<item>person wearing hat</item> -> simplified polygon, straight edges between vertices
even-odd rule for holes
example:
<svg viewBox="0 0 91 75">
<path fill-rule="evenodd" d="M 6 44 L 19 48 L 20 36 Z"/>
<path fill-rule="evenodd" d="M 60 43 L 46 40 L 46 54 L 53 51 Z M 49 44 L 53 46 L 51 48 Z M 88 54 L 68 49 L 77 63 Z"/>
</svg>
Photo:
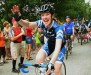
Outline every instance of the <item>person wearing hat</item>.
<svg viewBox="0 0 91 75">
<path fill-rule="evenodd" d="M 64 29 L 66 36 L 66 46 L 67 44 L 67 40 L 69 39 L 73 40 L 71 41 L 74 41 L 74 22 L 72 22 L 70 16 L 66 16 L 66 23 L 64 25 Z M 72 48 L 73 46 L 73 42 L 72 43 Z"/>
<path fill-rule="evenodd" d="M 21 72 L 18 70 L 20 69 L 16 69 L 16 62 L 18 58 L 18 57 L 20 53 L 20 63 L 18 64 L 19 66 L 19 68 L 24 67 L 24 68 L 27 67 L 23 65 L 24 58 L 25 54 L 25 51 L 22 44 L 22 35 L 24 35 L 25 34 L 23 29 L 22 29 L 14 18 L 12 18 L 12 22 L 13 26 L 10 28 L 9 35 L 11 42 L 10 46 L 11 50 L 12 62 L 12 72 L 17 73 Z"/>
</svg>

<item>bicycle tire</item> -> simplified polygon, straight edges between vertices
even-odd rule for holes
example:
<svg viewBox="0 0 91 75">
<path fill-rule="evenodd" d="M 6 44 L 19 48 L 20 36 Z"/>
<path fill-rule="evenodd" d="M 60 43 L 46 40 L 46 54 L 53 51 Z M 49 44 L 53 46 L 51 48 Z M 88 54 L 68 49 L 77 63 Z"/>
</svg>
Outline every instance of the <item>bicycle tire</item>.
<svg viewBox="0 0 91 75">
<path fill-rule="evenodd" d="M 69 53 L 72 54 L 72 40 L 70 43 L 70 48 Z"/>
<path fill-rule="evenodd" d="M 66 61 L 68 58 L 68 49 L 66 52 Z"/>
<path fill-rule="evenodd" d="M 62 75 L 66 75 L 66 66 L 64 62 L 62 64 Z"/>
<path fill-rule="evenodd" d="M 82 42 L 83 40 L 81 38 L 81 46 L 83 43 Z"/>
</svg>

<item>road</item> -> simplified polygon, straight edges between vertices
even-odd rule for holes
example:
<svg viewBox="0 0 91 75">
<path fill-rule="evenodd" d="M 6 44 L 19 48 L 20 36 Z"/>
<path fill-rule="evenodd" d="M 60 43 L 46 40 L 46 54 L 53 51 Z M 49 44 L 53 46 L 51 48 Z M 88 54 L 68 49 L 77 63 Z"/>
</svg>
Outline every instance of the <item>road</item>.
<svg viewBox="0 0 91 75">
<path fill-rule="evenodd" d="M 67 71 L 67 75 L 91 75 L 91 42 L 90 42 L 86 44 L 80 45 L 80 43 L 77 43 L 77 40 L 75 40 L 73 50 L 72 56 L 71 54 L 66 61 L 65 59 L 64 61 L 66 65 Z M 11 71 L 12 63 L 10 59 L 8 64 L 4 64 L 4 66 L 0 66 L 0 75 L 17 75 L 19 74 L 13 73 Z M 31 67 L 27 68 L 30 70 L 28 74 L 19 73 L 21 74 L 18 75 L 36 75 L 35 72 L 35 68 L 31 68 L 33 67 L 29 68 Z M 25 59 L 24 63 L 25 61 L 25 63 L 28 62 L 26 63 L 33 62 L 31 63 L 35 62 L 35 56 L 37 54 L 32 54 L 32 56 L 34 59 L 34 60 L 28 61 Z M 16 62 L 19 63 L 19 62 L 20 61 Z"/>
</svg>

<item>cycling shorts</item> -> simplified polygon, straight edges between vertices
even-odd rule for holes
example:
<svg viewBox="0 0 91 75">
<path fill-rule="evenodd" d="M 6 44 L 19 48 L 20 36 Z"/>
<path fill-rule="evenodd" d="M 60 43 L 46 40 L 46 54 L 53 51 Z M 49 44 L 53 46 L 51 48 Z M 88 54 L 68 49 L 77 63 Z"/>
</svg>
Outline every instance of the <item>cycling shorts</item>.
<svg viewBox="0 0 91 75">
<path fill-rule="evenodd" d="M 62 64 L 62 63 L 64 59 L 66 49 L 64 44 L 64 48 L 63 46 L 62 49 L 61 49 L 57 59 L 56 58 L 56 62 Z M 48 43 L 45 43 L 42 47 L 42 49 L 40 49 L 45 51 L 43 52 L 45 52 L 47 56 L 51 55 L 53 52 L 49 50 L 48 45 Z"/>
</svg>

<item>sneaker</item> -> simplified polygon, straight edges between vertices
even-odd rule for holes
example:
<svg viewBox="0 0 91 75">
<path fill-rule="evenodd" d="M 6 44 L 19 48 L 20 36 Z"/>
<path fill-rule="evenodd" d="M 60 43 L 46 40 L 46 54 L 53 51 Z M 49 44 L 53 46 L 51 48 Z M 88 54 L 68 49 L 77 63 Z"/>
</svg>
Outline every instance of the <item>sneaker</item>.
<svg viewBox="0 0 91 75">
<path fill-rule="evenodd" d="M 4 61 L 2 62 L 5 64 L 9 63 L 10 62 Z"/>
<path fill-rule="evenodd" d="M 12 72 L 15 73 L 19 73 L 21 71 L 18 69 L 12 69 Z"/>
<path fill-rule="evenodd" d="M 25 64 L 20 64 L 19 62 L 19 66 L 18 64 L 19 68 L 28 68 L 28 66 L 23 65 Z"/>
<path fill-rule="evenodd" d="M 0 66 L 3 66 L 3 64 L 4 63 L 0 62 Z"/>
<path fill-rule="evenodd" d="M 29 61 L 34 59 L 31 57 L 26 59 Z"/>
</svg>

